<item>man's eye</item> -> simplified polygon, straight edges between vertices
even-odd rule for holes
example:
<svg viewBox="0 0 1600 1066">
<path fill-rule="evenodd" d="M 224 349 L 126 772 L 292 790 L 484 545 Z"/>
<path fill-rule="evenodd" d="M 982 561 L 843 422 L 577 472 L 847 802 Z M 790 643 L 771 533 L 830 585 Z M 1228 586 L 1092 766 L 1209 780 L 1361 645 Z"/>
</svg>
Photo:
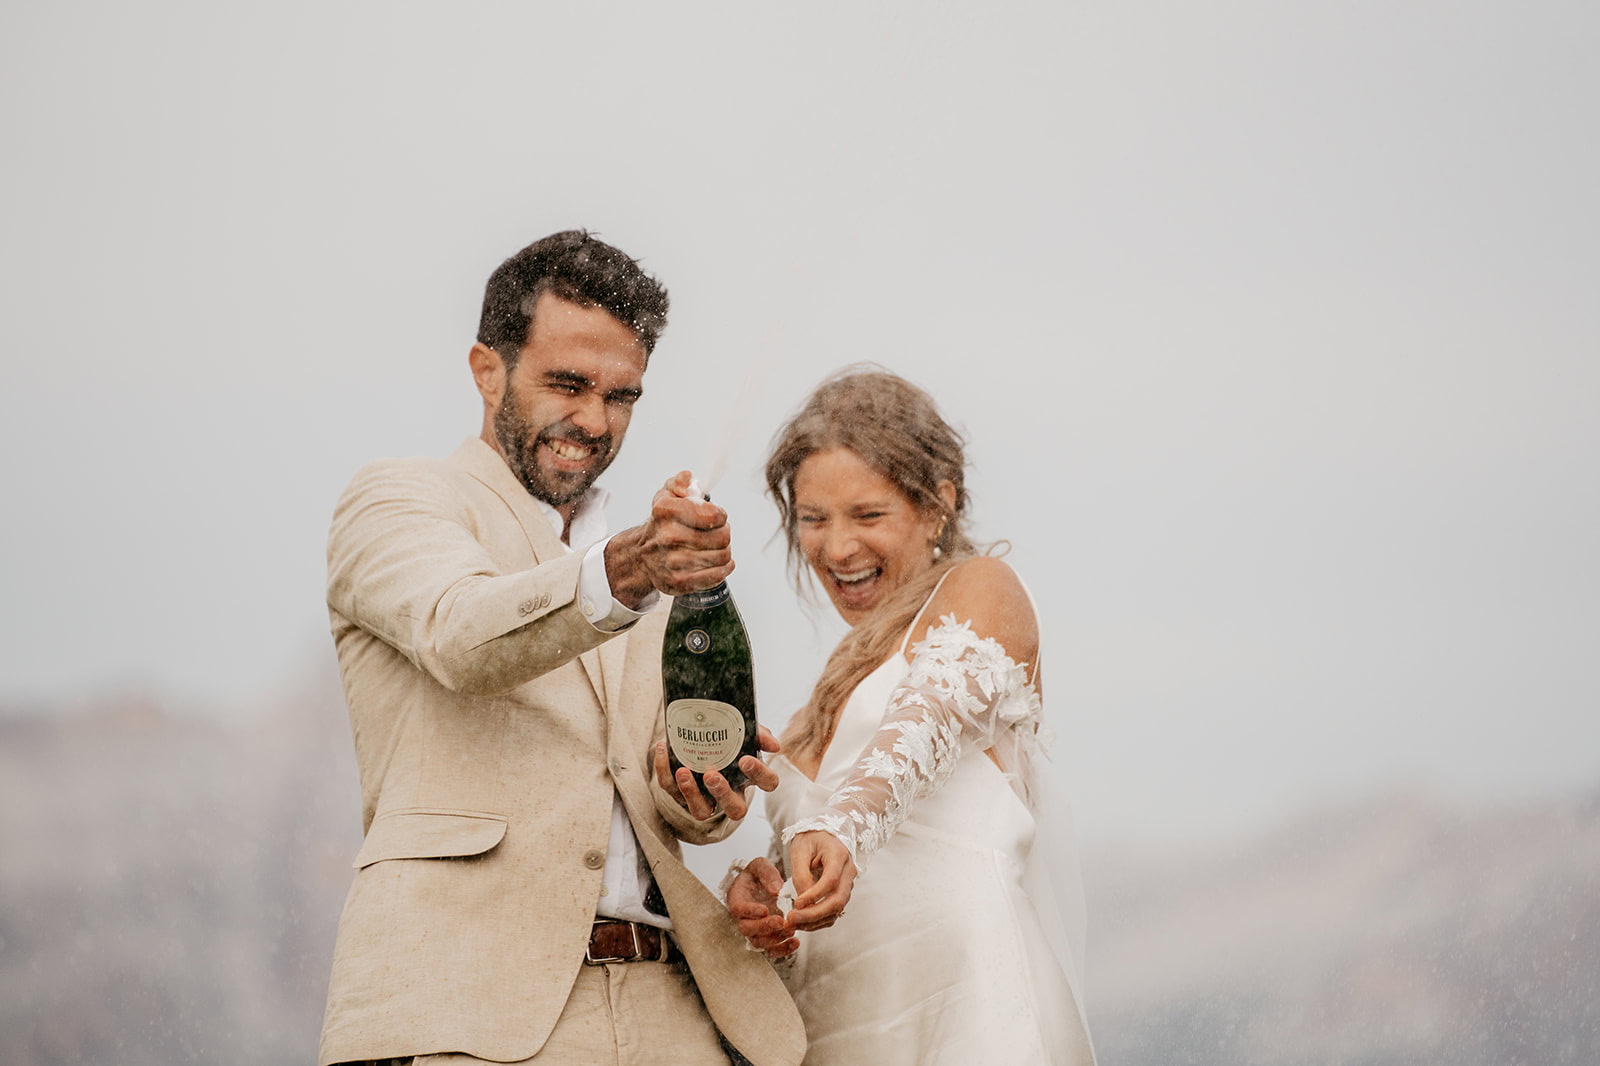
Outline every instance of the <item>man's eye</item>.
<svg viewBox="0 0 1600 1066">
<path fill-rule="evenodd" d="M 630 408 L 635 405 L 639 397 L 631 394 L 613 394 L 607 396 L 606 401 L 609 405 L 624 408 Z"/>
<path fill-rule="evenodd" d="M 552 382 L 550 387 L 554 390 L 569 395 L 576 395 L 582 391 L 582 386 L 569 382 L 561 382 Z"/>
</svg>

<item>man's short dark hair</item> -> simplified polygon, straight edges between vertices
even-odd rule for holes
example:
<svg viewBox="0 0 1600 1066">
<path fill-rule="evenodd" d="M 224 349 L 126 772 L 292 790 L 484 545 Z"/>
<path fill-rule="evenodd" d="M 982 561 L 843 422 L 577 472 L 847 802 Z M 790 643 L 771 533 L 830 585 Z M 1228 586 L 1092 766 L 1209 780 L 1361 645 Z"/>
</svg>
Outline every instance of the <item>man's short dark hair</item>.
<svg viewBox="0 0 1600 1066">
<path fill-rule="evenodd" d="M 633 330 L 648 357 L 666 323 L 669 300 L 665 288 L 641 270 L 636 260 L 582 230 L 568 230 L 538 240 L 502 263 L 488 279 L 477 340 L 499 353 L 508 366 L 514 365 L 522 346 L 526 343 L 538 297 L 547 293 L 583 306 L 599 307 Z"/>
</svg>

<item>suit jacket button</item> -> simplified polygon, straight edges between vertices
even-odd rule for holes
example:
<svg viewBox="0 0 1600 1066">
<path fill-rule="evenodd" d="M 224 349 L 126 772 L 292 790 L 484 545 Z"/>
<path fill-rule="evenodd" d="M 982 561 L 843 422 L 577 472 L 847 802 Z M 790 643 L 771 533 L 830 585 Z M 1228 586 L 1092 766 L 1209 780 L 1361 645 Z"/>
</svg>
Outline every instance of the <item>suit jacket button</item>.
<svg viewBox="0 0 1600 1066">
<path fill-rule="evenodd" d="M 584 865 L 591 870 L 597 870 L 602 868 L 605 864 L 605 853 L 597 849 L 591 849 L 584 854 L 583 859 Z"/>
<path fill-rule="evenodd" d="M 539 598 L 537 606 L 542 609 L 548 606 L 550 602 L 550 594 L 544 594 Z"/>
<path fill-rule="evenodd" d="M 526 616 L 532 613 L 535 608 L 534 600 L 523 600 L 518 607 L 518 611 L 521 616 Z"/>
</svg>

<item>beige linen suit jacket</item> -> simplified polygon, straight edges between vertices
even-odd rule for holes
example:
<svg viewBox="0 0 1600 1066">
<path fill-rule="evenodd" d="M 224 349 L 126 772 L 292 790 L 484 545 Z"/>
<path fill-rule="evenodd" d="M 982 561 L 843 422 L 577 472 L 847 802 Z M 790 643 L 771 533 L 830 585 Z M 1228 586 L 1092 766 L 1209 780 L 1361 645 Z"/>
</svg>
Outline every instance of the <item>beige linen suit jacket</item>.
<svg viewBox="0 0 1600 1066">
<path fill-rule="evenodd" d="M 671 914 L 677 938 L 711 1016 L 729 1041 L 759 1066 L 798 1064 L 805 1044 L 800 1018 L 765 956 L 746 950 L 724 906 L 682 865 L 678 839 L 707 843 L 733 830 L 726 818 L 696 822 L 655 783 L 650 757 L 661 715 L 659 647 L 666 612 L 657 610 L 623 634 L 604 634 L 589 624 L 578 595 L 580 554 L 569 553 L 497 452 L 471 438 L 447 460 L 388 460 L 359 471 L 337 505 L 330 535 L 328 603 L 359 765 L 365 836 L 339 928 L 318 1063 L 456 1051 L 499 1062 L 531 1058 L 548 1038 L 580 969 L 600 890 L 614 791 L 619 794 Z"/>
</svg>

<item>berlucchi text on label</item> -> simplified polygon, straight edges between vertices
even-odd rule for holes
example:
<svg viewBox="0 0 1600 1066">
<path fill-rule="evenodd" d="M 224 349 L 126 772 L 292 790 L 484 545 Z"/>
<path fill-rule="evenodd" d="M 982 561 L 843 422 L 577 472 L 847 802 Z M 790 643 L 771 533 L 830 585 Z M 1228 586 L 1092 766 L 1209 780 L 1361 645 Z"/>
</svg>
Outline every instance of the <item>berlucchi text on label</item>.
<svg viewBox="0 0 1600 1066">
<path fill-rule="evenodd" d="M 745 731 L 744 719 L 736 708 L 724 702 L 693 698 L 673 700 L 667 707 L 665 715 L 667 738 L 679 763 L 698 773 L 722 769 L 734 762 L 744 743 Z"/>
</svg>

